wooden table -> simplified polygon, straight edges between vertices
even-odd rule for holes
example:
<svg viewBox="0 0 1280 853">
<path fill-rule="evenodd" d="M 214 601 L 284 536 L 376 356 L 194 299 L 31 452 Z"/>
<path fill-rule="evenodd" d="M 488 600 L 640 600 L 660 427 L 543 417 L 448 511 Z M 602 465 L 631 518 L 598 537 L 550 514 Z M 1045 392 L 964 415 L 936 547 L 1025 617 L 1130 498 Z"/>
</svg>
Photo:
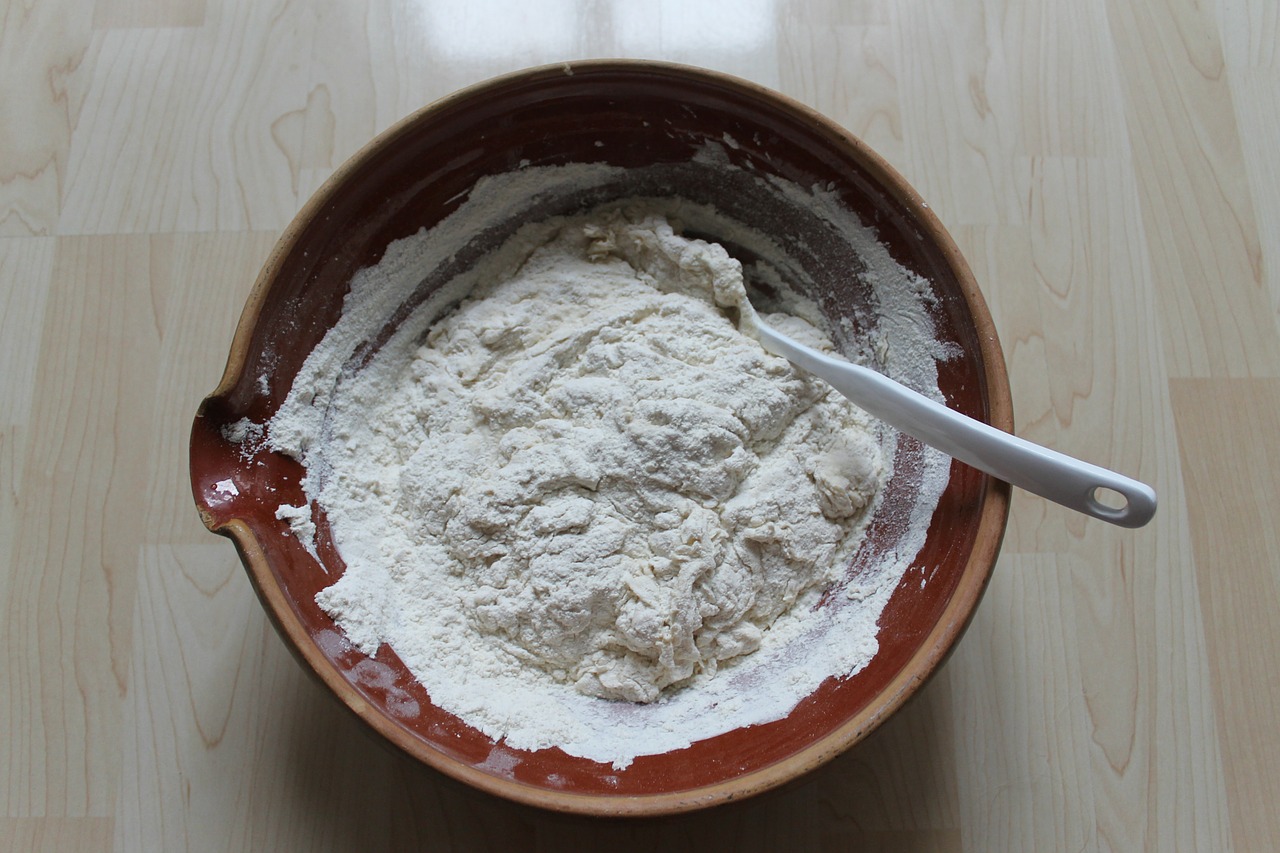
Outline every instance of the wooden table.
<svg viewBox="0 0 1280 853">
<path fill-rule="evenodd" d="M 240 0 L 7 0 L 0 35 L 0 627 L 0 848 L 19 850 L 346 850 L 606 846 L 611 849 L 832 848 L 971 850 L 1262 850 L 1280 847 L 1280 558 L 1280 167 L 1280 18 L 1274 0 L 981 0 L 663 2 L 339 0 L 321 4 Z M 265 620 L 230 544 L 203 531 L 191 503 L 186 470 L 187 431 L 199 399 L 214 386 L 254 273 L 294 211 L 340 162 L 385 126 L 434 98 L 498 72 L 561 59 L 613 55 L 674 59 L 738 74 L 793 95 L 860 133 L 920 189 L 961 243 L 989 299 L 1010 366 L 1019 434 L 1155 483 L 1163 503 L 1154 523 L 1137 532 L 1109 528 L 1019 493 L 996 576 L 968 634 L 936 680 L 870 740 L 792 790 L 712 813 L 649 823 L 594 823 L 536 813 L 468 792 L 376 746 L 298 668 Z"/>
</svg>

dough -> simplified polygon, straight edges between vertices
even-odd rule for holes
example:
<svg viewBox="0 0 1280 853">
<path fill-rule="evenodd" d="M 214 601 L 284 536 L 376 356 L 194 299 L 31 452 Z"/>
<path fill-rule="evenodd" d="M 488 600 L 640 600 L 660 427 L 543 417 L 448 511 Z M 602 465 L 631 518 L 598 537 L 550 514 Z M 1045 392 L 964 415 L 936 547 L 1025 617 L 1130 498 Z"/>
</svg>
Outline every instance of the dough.
<svg viewBox="0 0 1280 853">
<path fill-rule="evenodd" d="M 366 652 L 415 632 L 465 631 L 492 649 L 507 671 L 533 667 L 589 696 L 652 703 L 670 686 L 713 676 L 721 663 L 754 651 L 774 620 L 794 606 L 811 606 L 858 543 L 863 519 L 887 472 L 874 428 L 860 409 L 739 331 L 724 308 L 745 297 L 741 267 L 722 247 L 679 236 L 663 216 L 614 209 L 589 221 L 569 220 L 534 247 L 516 245 L 515 274 L 487 281 L 435 325 L 402 369 L 353 376 L 331 418 L 330 476 L 320 500 L 334 518 L 375 519 L 402 532 L 384 543 L 386 571 L 374 579 L 352 571 L 316 598 Z M 771 315 L 768 322 L 815 347 L 832 349 L 825 335 L 796 316 Z"/>
</svg>

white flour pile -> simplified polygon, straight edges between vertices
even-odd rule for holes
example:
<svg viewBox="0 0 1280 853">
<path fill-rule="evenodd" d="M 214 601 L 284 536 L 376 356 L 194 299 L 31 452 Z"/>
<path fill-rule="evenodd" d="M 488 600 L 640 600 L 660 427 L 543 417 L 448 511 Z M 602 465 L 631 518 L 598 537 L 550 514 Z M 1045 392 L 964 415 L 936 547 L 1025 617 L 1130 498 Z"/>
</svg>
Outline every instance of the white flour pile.
<svg viewBox="0 0 1280 853">
<path fill-rule="evenodd" d="M 412 317 L 369 363 L 353 369 L 350 354 L 376 331 L 395 279 L 428 244 L 403 241 L 354 285 L 341 321 L 313 354 L 269 430 L 271 446 L 306 462 L 306 494 L 324 509 L 348 570 L 316 598 L 354 644 L 369 655 L 388 642 L 439 705 L 490 736 L 523 750 L 550 747 L 624 768 L 636 756 L 675 749 L 730 729 L 782 717 L 826 677 L 856 672 L 875 654 L 876 619 L 923 536 L 923 529 L 903 530 L 908 552 L 849 583 L 842 577 L 891 470 L 891 440 L 844 398 L 742 335 L 723 309 L 745 297 L 741 266 L 716 245 L 683 238 L 654 207 L 636 203 L 527 227 Z M 793 314 L 772 314 L 768 322 L 814 347 L 834 349 L 826 334 Z M 468 298 L 438 320 L 441 303 L 464 292 Z M 816 309 L 796 297 L 789 306 L 817 321 Z M 832 606 L 815 606 L 832 586 L 843 594 Z M 924 491 L 941 492 L 935 475 Z"/>
</svg>

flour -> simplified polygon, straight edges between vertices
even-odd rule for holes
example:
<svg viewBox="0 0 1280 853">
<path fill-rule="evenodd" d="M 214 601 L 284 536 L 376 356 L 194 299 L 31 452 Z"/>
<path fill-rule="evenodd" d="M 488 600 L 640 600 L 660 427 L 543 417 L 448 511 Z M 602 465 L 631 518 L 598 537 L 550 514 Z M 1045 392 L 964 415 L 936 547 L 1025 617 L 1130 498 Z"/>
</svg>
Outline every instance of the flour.
<svg viewBox="0 0 1280 853">
<path fill-rule="evenodd" d="M 239 446 L 241 458 L 246 460 L 251 459 L 263 446 L 266 440 L 264 425 L 255 423 L 247 418 L 243 418 L 223 427 L 222 432 L 223 438 L 231 444 Z"/>
<path fill-rule="evenodd" d="M 317 530 L 312 515 L 310 507 L 305 504 L 296 506 L 283 504 L 277 507 L 275 514 L 275 519 L 285 521 L 289 526 L 291 534 L 300 541 L 306 551 L 314 558 L 318 559 L 315 542 Z"/>
<path fill-rule="evenodd" d="M 338 325 L 313 353 L 269 429 L 270 446 L 307 464 L 306 494 L 323 508 L 348 570 L 316 598 L 353 644 L 370 655 L 387 642 L 426 688 L 434 703 L 490 736 L 523 750 L 550 747 L 624 768 L 636 756 L 676 749 L 733 728 L 780 718 L 829 675 L 845 676 L 864 666 L 876 652 L 876 620 L 923 537 L 922 526 L 945 483 L 934 455 L 917 458 L 922 497 L 902 531 L 898 554 L 844 578 L 893 465 L 893 436 L 837 394 L 740 333 L 725 310 L 745 299 L 742 267 L 717 245 L 679 236 L 665 215 L 706 223 L 715 213 L 692 205 L 648 202 L 530 224 L 415 311 L 369 362 L 353 364 L 352 355 L 407 295 L 403 285 L 451 247 L 450 223 L 390 247 L 380 266 L 357 277 Z M 787 312 L 765 315 L 770 324 L 816 348 L 835 351 L 813 303 L 787 296 Z M 478 187 L 473 204 L 531 177 Z M 279 510 L 291 524 L 312 524 L 306 506 Z M 443 318 L 441 308 L 468 296 Z M 823 593 L 844 593 L 820 607 Z"/>
<path fill-rule="evenodd" d="M 513 676 L 530 667 L 589 696 L 651 703 L 669 686 L 714 675 L 720 663 L 757 650 L 768 627 L 803 595 L 832 581 L 884 476 L 885 463 L 868 419 L 847 401 L 742 335 L 715 304 L 732 305 L 743 291 L 741 266 L 717 246 L 676 236 L 665 219 L 650 215 L 628 220 L 617 210 L 588 222 L 566 222 L 550 242 L 534 251 L 514 278 L 484 284 L 454 312 L 438 322 L 402 372 L 366 370 L 343 390 L 352 405 L 336 417 L 329 460 L 336 473 L 320 496 L 332 519 L 379 516 L 377 529 L 389 607 L 375 612 L 351 602 L 368 597 L 360 571 L 350 571 L 317 599 L 370 654 L 384 641 L 403 653 L 423 623 L 464 623 Z M 791 317 L 777 318 L 816 346 L 831 347 L 816 329 Z"/>
</svg>

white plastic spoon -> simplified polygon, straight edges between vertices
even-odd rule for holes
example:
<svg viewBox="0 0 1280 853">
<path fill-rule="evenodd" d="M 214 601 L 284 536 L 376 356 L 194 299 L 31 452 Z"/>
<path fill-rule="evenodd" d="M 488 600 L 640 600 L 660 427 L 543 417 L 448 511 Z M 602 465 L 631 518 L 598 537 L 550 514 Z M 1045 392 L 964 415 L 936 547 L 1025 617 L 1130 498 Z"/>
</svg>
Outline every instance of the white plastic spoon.
<svg viewBox="0 0 1280 853">
<path fill-rule="evenodd" d="M 955 411 L 868 368 L 836 360 L 791 339 L 762 322 L 748 303 L 740 305 L 740 327 L 759 341 L 765 349 L 823 379 L 865 411 L 909 435 L 999 479 L 1093 517 L 1127 528 L 1142 527 L 1154 516 L 1157 503 L 1155 491 L 1143 483 L 1027 441 Z M 1124 506 L 1110 506 L 1099 501 L 1099 490 L 1111 490 L 1124 498 Z"/>
</svg>

